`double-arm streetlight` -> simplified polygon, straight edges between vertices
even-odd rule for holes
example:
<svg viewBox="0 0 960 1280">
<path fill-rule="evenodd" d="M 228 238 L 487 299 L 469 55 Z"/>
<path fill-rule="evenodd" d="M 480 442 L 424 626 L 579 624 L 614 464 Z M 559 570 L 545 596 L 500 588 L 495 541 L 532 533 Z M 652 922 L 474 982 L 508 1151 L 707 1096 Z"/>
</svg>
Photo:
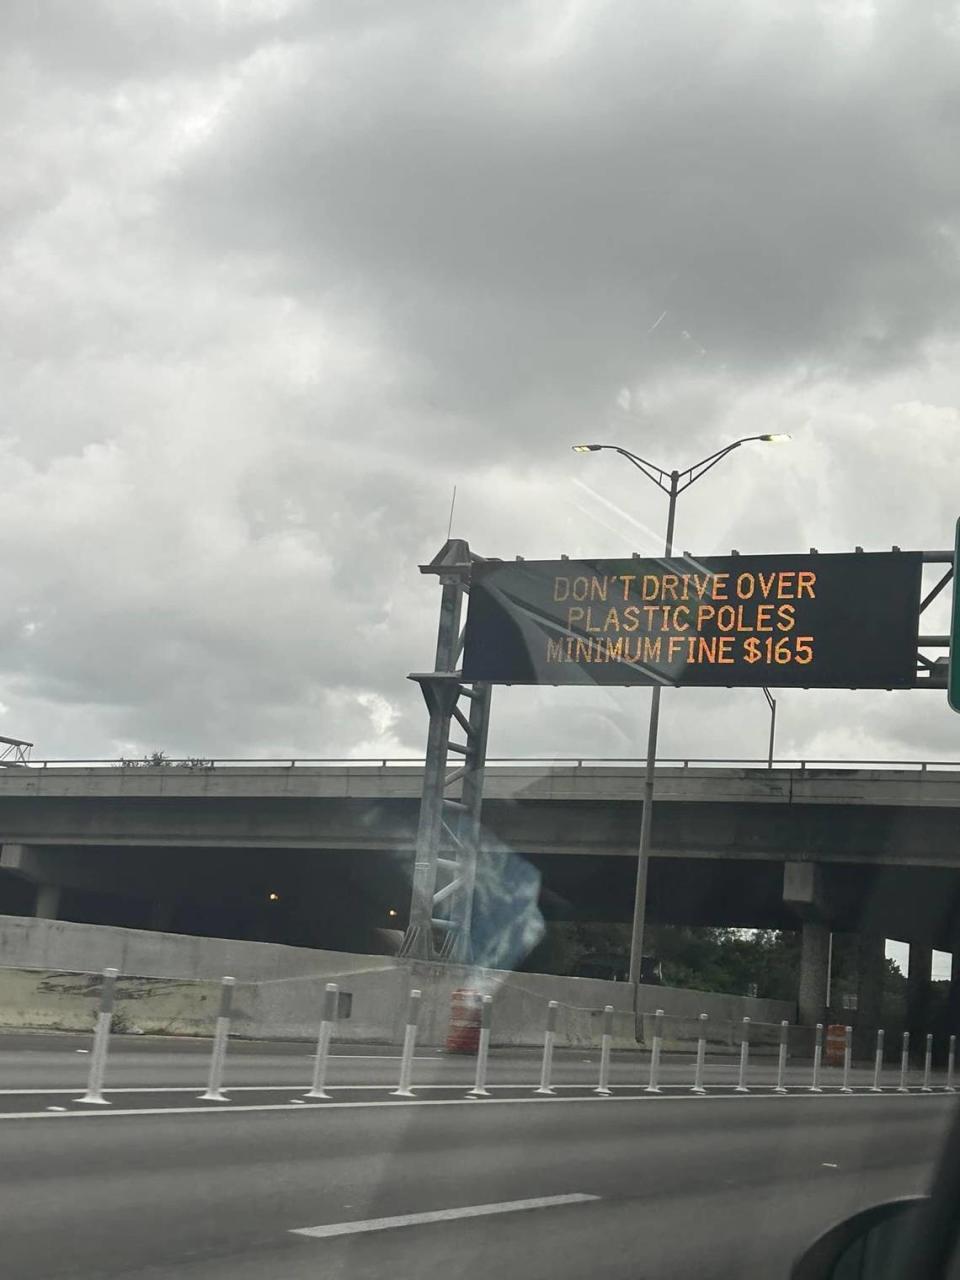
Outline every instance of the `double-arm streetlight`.
<svg viewBox="0 0 960 1280">
<path fill-rule="evenodd" d="M 766 433 L 737 439 L 682 471 L 668 471 L 620 446 L 599 444 L 580 444 L 572 446 L 575 452 L 584 453 L 610 450 L 624 457 L 662 490 L 669 497 L 664 557 L 671 557 L 673 548 L 676 505 L 679 495 L 735 450 L 749 442 L 783 443 L 791 439 L 788 434 Z M 640 983 L 645 923 L 647 885 L 660 705 L 661 683 L 654 683 L 652 689 L 635 894 L 630 960 L 629 980 L 636 985 Z"/>
</svg>

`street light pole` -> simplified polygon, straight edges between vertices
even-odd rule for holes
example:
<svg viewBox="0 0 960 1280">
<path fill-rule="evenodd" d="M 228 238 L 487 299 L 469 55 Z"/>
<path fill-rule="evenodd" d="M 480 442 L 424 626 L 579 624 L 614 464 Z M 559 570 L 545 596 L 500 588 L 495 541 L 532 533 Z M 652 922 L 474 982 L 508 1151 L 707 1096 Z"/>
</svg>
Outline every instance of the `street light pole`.
<svg viewBox="0 0 960 1280">
<path fill-rule="evenodd" d="M 629 979 L 637 992 L 641 979 L 649 860 L 651 840 L 661 689 L 666 680 L 661 680 L 652 686 L 636 880 L 630 955 Z M 614 451 L 627 459 L 669 496 L 664 557 L 672 556 L 677 501 L 680 494 L 729 454 L 745 443 L 752 441 L 779 443 L 789 441 L 790 435 L 767 433 L 736 440 L 683 471 L 668 471 L 619 446 L 594 444 L 572 446 L 575 452 Z"/>
<path fill-rule="evenodd" d="M 629 982 L 639 984 L 641 980 L 649 858 L 651 840 L 653 807 L 661 696 L 661 685 L 657 683 L 652 686 L 643 792 L 642 810 L 631 940 Z M 664 555 L 667 559 L 672 555 L 676 508 L 679 491 L 679 471 L 674 470 L 670 473 L 669 498 Z"/>
<path fill-rule="evenodd" d="M 762 691 L 769 707 L 771 712 L 769 738 L 768 757 L 768 768 L 772 770 L 774 761 L 775 736 L 776 722 L 776 711 L 777 703 L 767 688 L 763 687 Z"/>
</svg>

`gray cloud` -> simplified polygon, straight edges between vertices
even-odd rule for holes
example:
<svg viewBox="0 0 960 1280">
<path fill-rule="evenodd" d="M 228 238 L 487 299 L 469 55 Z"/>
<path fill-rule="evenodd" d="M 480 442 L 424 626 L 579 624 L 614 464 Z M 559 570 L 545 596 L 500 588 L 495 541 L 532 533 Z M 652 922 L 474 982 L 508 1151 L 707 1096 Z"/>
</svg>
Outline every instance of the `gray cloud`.
<svg viewBox="0 0 960 1280">
<path fill-rule="evenodd" d="M 101 4 L 7 5 L 0 16 L 0 119 L 7 162 L 0 180 L 0 444 L 0 705 L 0 730 L 36 738 L 45 753 L 102 754 L 155 747 L 212 754 L 416 751 L 424 738 L 419 693 L 403 678 L 432 655 L 437 586 L 416 572 L 444 538 L 452 484 L 459 485 L 455 530 L 487 555 L 613 555 L 659 547 L 663 498 L 612 457 L 574 458 L 567 446 L 582 435 L 613 437 L 666 465 L 685 465 L 726 439 L 778 427 L 796 435 L 790 451 L 744 450 L 683 499 L 677 542 L 695 552 L 945 545 L 956 513 L 958 32 L 947 4 L 884 3 L 871 18 L 849 5 L 720 9 L 712 5 L 359 3 Z M 939 695 L 789 694 L 782 696 L 781 742 L 792 754 L 944 753 L 955 730 Z M 498 690 L 492 748 L 498 754 L 635 754 L 643 747 L 643 692 Z M 671 754 L 761 754 L 766 744 L 761 695 L 706 692 L 669 697 L 663 744 Z"/>
<path fill-rule="evenodd" d="M 372 297 L 393 338 L 427 364 L 434 393 L 447 405 L 500 414 L 537 397 L 545 407 L 574 397 L 583 410 L 617 379 L 681 372 L 707 358 L 752 373 L 809 362 L 844 372 L 912 360 L 922 340 L 954 325 L 957 312 L 956 207 L 957 50 L 933 12 L 888 5 L 865 48 L 852 47 L 835 24 L 816 12 L 744 28 L 713 6 L 608 6 L 593 15 L 577 9 L 570 44 L 553 58 L 537 56 L 536 34 L 549 35 L 543 9 L 530 5 L 513 24 L 484 17 L 455 22 L 438 10 L 388 20 L 365 40 L 344 33 L 325 58 L 292 62 L 292 87 L 269 77 L 225 113 L 221 126 L 184 168 L 174 207 L 199 240 L 270 255 L 277 277 L 302 289 L 359 288 Z"/>
</svg>

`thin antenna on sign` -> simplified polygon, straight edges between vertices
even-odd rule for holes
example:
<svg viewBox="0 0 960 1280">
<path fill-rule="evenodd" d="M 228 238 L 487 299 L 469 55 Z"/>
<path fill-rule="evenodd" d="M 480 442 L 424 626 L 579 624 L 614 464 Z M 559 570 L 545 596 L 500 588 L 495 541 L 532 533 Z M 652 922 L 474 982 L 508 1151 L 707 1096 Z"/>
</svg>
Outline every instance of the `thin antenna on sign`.
<svg viewBox="0 0 960 1280">
<path fill-rule="evenodd" d="M 449 542 L 452 532 L 452 526 L 456 499 L 457 487 L 455 484 L 453 488 L 448 526 L 447 539 Z"/>
</svg>

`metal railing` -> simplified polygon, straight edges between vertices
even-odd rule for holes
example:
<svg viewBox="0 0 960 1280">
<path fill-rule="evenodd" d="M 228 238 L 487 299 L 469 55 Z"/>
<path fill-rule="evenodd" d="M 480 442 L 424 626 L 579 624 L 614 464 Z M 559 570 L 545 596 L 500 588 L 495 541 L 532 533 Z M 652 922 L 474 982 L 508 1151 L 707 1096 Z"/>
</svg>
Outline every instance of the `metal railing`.
<svg viewBox="0 0 960 1280">
<path fill-rule="evenodd" d="M 190 758 L 170 758 L 156 765 L 112 758 L 57 758 L 31 761 L 19 767 L 34 769 L 63 768 L 114 768 L 120 770 L 176 769 L 197 772 L 225 767 L 248 768 L 337 768 L 370 767 L 381 769 L 423 768 L 423 756 L 365 757 L 305 757 L 219 757 L 200 761 Z M 841 759 L 837 758 L 777 758 L 771 766 L 767 758 L 737 757 L 691 757 L 658 757 L 657 766 L 667 768 L 738 768 L 768 771 L 782 769 L 805 771 L 823 769 L 857 770 L 872 769 L 916 771 L 922 773 L 935 770 L 960 770 L 960 760 Z M 645 761 L 639 757 L 522 756 L 487 757 L 487 766 L 543 768 L 560 767 L 584 769 L 623 768 L 643 769 Z"/>
</svg>

